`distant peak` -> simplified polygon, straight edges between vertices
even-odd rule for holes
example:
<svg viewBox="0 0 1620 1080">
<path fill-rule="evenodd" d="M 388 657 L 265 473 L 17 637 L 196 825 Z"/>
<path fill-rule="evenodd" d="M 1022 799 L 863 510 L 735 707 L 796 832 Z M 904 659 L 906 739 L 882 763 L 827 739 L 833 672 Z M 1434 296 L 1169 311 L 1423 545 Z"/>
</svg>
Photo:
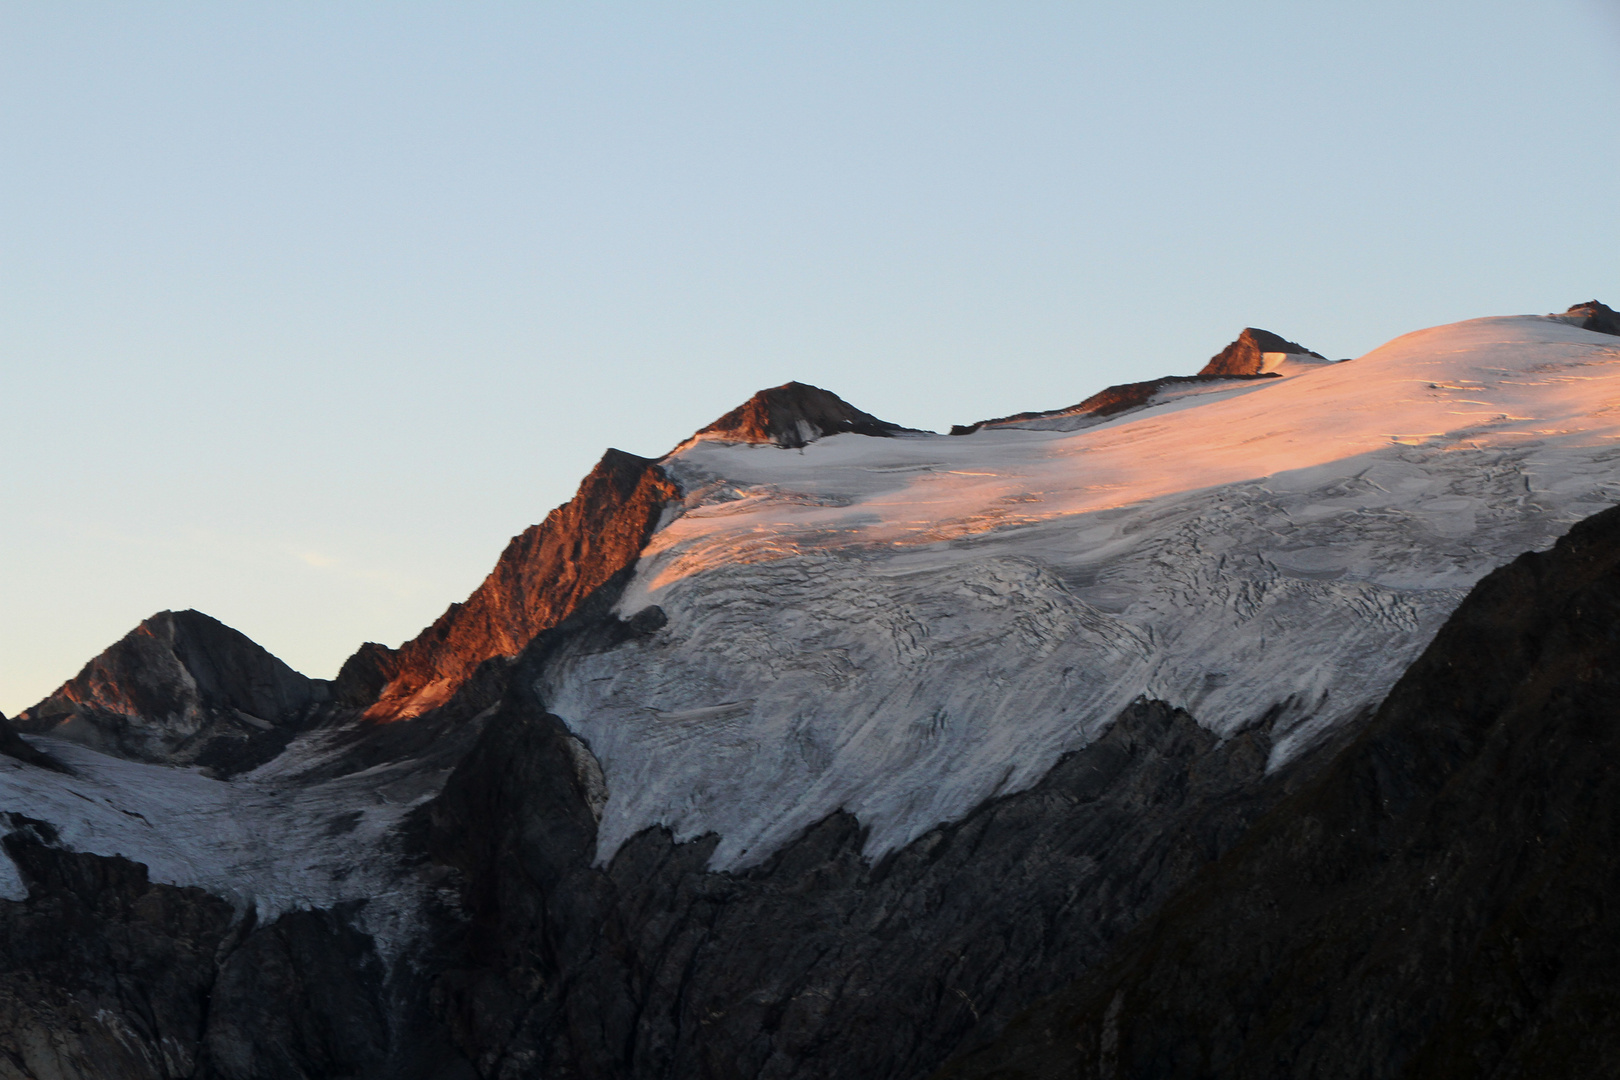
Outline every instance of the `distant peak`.
<svg viewBox="0 0 1620 1080">
<path fill-rule="evenodd" d="M 815 386 L 794 381 L 757 392 L 747 401 L 696 433 L 739 442 L 769 443 L 788 448 L 801 447 L 822 437 L 850 432 L 871 436 L 887 437 L 908 430 L 855 408 L 833 393 Z"/>
<path fill-rule="evenodd" d="M 27 733 L 48 733 L 126 758 L 173 764 L 214 764 L 213 759 L 249 738 L 290 721 L 322 696 L 322 688 L 286 665 L 243 634 L 199 611 L 163 611 L 151 616 L 84 666 L 77 676 L 18 717 L 16 727 Z"/>
<path fill-rule="evenodd" d="M 1595 299 L 1571 306 L 1564 314 L 1568 316 L 1577 316 L 1581 320 L 1576 324 L 1587 330 L 1620 336 L 1620 313 Z"/>
<path fill-rule="evenodd" d="M 1296 354 L 1321 358 L 1319 354 L 1305 347 L 1264 329 L 1249 327 L 1244 329 L 1236 339 L 1210 360 L 1198 374 L 1208 376 L 1256 375 L 1266 371 L 1264 353 Z"/>
</svg>

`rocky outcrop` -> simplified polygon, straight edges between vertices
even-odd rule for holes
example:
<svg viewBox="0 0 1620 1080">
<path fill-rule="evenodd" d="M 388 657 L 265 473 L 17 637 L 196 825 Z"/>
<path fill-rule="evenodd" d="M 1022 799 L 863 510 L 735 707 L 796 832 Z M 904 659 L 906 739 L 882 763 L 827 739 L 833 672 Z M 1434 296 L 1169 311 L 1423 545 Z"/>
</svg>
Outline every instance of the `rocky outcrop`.
<svg viewBox="0 0 1620 1080">
<path fill-rule="evenodd" d="M 1612 902 L 1620 887 L 1620 775 L 1612 765 L 1620 750 L 1620 510 L 1616 508 L 1580 523 L 1548 553 L 1525 555 L 1481 581 L 1391 693 L 1364 734 L 1315 781 L 1260 820 L 1247 838 L 1138 930 L 1113 961 L 1019 1019 L 1001 1039 L 942 1073 L 950 1077 L 1456 1077 L 1606 1076 L 1620 1074 L 1620 1033 L 1611 1022 L 1620 998 L 1620 918 Z"/>
<path fill-rule="evenodd" d="M 892 436 L 906 429 L 854 408 L 835 394 L 808 384 L 790 382 L 780 386 L 760 391 L 743 404 L 699 431 L 697 435 L 738 442 L 769 443 L 788 448 L 797 448 L 824 437 L 849 432 L 878 437 Z"/>
<path fill-rule="evenodd" d="M 1169 376 L 1147 381 L 1110 386 L 1075 405 L 1057 410 L 1024 412 L 965 425 L 952 425 L 951 435 L 966 435 L 988 427 L 1006 426 L 1065 417 L 1085 417 L 1103 419 L 1152 404 L 1160 392 L 1180 385 L 1227 382 L 1237 380 L 1277 378 L 1276 373 L 1252 373 L 1235 375 L 1215 375 Z"/>
<path fill-rule="evenodd" d="M 1236 339 L 1208 361 L 1198 374 L 1204 376 L 1225 376 L 1252 375 L 1264 373 L 1267 369 L 1264 357 L 1266 353 L 1292 354 L 1325 359 L 1312 351 L 1266 330 L 1250 327 L 1244 329 Z"/>
<path fill-rule="evenodd" d="M 1578 325 L 1585 329 L 1607 334 L 1620 335 L 1620 314 L 1596 299 L 1572 306 L 1565 313 L 1566 317 L 1576 317 Z"/>
<path fill-rule="evenodd" d="M 877 1078 L 924 1076 L 974 1031 L 994 1031 L 1010 1016 L 1094 962 L 1169 892 L 1237 840 L 1247 823 L 1309 772 L 1308 762 L 1267 778 L 1268 736 L 1259 728 L 1220 744 L 1184 713 L 1152 701 L 1134 705 L 1100 741 L 1065 759 L 1035 788 L 985 805 L 958 823 L 940 826 L 874 866 L 860 856 L 865 832 L 850 814 L 834 814 L 753 870 L 719 874 L 705 869 L 718 838 L 678 844 L 661 828 L 639 834 L 605 866 L 594 866 L 600 775 L 588 751 L 534 694 L 548 665 L 578 650 L 599 651 L 653 629 L 607 619 L 540 636 L 511 674 L 508 696 L 432 807 L 431 850 L 462 874 L 461 908 L 468 914 L 465 951 L 440 980 L 439 1000 L 458 1045 L 484 1076 Z"/>
<path fill-rule="evenodd" d="M 426 984 L 406 974 L 389 987 L 370 938 L 352 927 L 352 911 L 294 911 L 265 925 L 205 891 L 150 882 L 145 866 L 126 859 L 62 850 L 53 826 L 15 814 L 0 815 L 4 854 L 14 862 L 29 892 L 25 900 L 0 900 L 0 1077 L 237 1080 L 302 1080 L 346 1076 L 359 1080 L 474 1080 L 470 1066 L 449 1044 L 427 1008 Z"/>
<path fill-rule="evenodd" d="M 233 918 L 229 903 L 198 890 L 151 884 L 142 865 L 125 860 L 63 851 L 55 846 L 56 830 L 46 823 L 6 813 L 4 852 L 17 866 L 30 890 L 26 901 L 0 901 L 0 1077 L 115 1077 L 142 1080 L 194 1075 L 209 1010 L 216 955 L 231 937 Z"/>
<path fill-rule="evenodd" d="M 669 503 L 678 498 L 678 490 L 656 462 L 610 449 L 581 484 L 574 498 L 512 540 L 483 584 L 463 603 L 453 605 L 424 632 L 394 652 L 370 643 L 345 665 L 334 688 L 340 700 L 369 704 L 366 715 L 373 720 L 392 720 L 418 715 L 445 704 L 485 661 L 516 656 L 538 634 L 565 621 L 587 596 L 636 560 Z"/>
<path fill-rule="evenodd" d="M 68 771 L 65 766 L 50 756 L 34 747 L 22 738 L 2 714 L 0 714 L 0 754 L 28 764 L 57 771 Z"/>
<path fill-rule="evenodd" d="M 20 714 L 14 724 L 21 731 L 75 741 L 118 756 L 158 763 L 180 764 L 221 762 L 249 743 L 281 740 L 326 695 L 325 684 L 299 674 L 241 633 L 200 612 L 190 610 L 155 614 L 97 657 L 48 698 Z"/>
<path fill-rule="evenodd" d="M 964 425 L 952 425 L 950 435 L 967 435 L 986 428 L 1027 425 L 1066 418 L 1099 420 L 1151 405 L 1163 392 L 1181 387 L 1234 379 L 1273 378 L 1279 374 L 1270 369 L 1265 358 L 1266 353 L 1295 355 L 1325 361 L 1320 355 L 1268 331 L 1247 327 L 1234 341 L 1208 362 L 1198 374 L 1190 376 L 1167 376 L 1145 381 L 1110 386 L 1077 404 L 1062 409 L 1023 412 Z"/>
</svg>

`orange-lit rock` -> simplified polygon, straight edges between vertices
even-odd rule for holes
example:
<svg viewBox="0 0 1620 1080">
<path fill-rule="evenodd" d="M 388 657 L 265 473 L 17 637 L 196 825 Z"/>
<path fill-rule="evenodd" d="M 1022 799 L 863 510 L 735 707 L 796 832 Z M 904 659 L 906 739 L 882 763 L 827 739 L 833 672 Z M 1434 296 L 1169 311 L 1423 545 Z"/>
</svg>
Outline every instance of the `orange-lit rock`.
<svg viewBox="0 0 1620 1080">
<path fill-rule="evenodd" d="M 1244 329 L 1234 341 L 1208 361 L 1198 374 L 1202 376 L 1221 376 L 1254 375 L 1268 371 L 1263 354 L 1270 353 L 1320 356 L 1304 347 L 1263 329 L 1250 327 Z"/>
<path fill-rule="evenodd" d="M 512 540 L 485 581 L 464 603 L 454 604 L 419 636 L 393 651 L 368 643 L 347 662 L 334 687 L 337 699 L 359 705 L 372 698 L 370 687 L 381 686 L 365 713 L 372 720 L 397 720 L 420 714 L 445 703 L 486 659 L 515 656 L 539 633 L 564 621 L 590 593 L 635 562 L 668 503 L 679 497 L 676 488 L 655 461 L 610 449 L 582 483 L 574 498 Z"/>
</svg>

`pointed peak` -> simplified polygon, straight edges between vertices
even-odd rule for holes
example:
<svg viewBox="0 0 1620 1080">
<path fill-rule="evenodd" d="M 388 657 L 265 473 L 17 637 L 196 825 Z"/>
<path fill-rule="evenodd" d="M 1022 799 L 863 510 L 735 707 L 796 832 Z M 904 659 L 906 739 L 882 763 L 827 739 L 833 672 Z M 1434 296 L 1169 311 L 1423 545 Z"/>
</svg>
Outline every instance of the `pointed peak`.
<svg viewBox="0 0 1620 1080">
<path fill-rule="evenodd" d="M 1267 371 L 1265 353 L 1290 354 L 1323 358 L 1312 350 L 1264 329 L 1249 327 L 1244 329 L 1236 339 L 1210 360 L 1198 374 L 1223 376 L 1260 374 Z"/>
<path fill-rule="evenodd" d="M 1573 305 L 1563 314 L 1567 317 L 1574 316 L 1579 318 L 1578 325 L 1587 330 L 1620 336 L 1620 313 L 1595 299 L 1582 303 Z"/>
<path fill-rule="evenodd" d="M 162 611 L 148 618 L 84 666 L 79 673 L 43 701 L 20 714 L 15 725 L 25 733 L 48 733 L 127 758 L 165 763 L 201 762 L 216 739 L 236 743 L 293 719 L 322 695 L 322 685 L 301 675 L 240 632 L 203 613 L 191 610 Z"/>
<path fill-rule="evenodd" d="M 857 409 L 832 392 L 808 384 L 792 381 L 776 387 L 761 390 L 740 406 L 698 431 L 696 435 L 738 442 L 769 443 L 788 448 L 797 448 L 823 437 L 850 432 L 872 436 L 886 437 L 907 430 Z"/>
</svg>

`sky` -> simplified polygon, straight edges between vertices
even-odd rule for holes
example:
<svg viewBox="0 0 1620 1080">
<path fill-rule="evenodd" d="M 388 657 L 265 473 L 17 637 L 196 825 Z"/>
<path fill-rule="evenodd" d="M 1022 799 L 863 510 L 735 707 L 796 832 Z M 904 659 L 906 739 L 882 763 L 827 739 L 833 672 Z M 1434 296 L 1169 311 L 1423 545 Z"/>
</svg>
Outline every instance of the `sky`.
<svg viewBox="0 0 1620 1080">
<path fill-rule="evenodd" d="M 194 606 L 236 627 L 306 674 L 328 678 L 363 640 L 399 645 L 479 584 L 508 539 L 564 501 L 607 446 L 656 457 L 760 388 L 795 379 L 823 386 L 882 418 L 925 429 L 1076 402 L 1108 384 L 1192 372 L 1249 324 L 1270 329 L 1334 358 L 1356 356 L 1403 332 L 1477 316 L 1556 311 L 1594 297 L 1620 307 L 1620 0 L 1313 3 L 456 3 L 0 3 L 0 710 L 10 715 L 40 699 L 151 613 Z"/>
</svg>

